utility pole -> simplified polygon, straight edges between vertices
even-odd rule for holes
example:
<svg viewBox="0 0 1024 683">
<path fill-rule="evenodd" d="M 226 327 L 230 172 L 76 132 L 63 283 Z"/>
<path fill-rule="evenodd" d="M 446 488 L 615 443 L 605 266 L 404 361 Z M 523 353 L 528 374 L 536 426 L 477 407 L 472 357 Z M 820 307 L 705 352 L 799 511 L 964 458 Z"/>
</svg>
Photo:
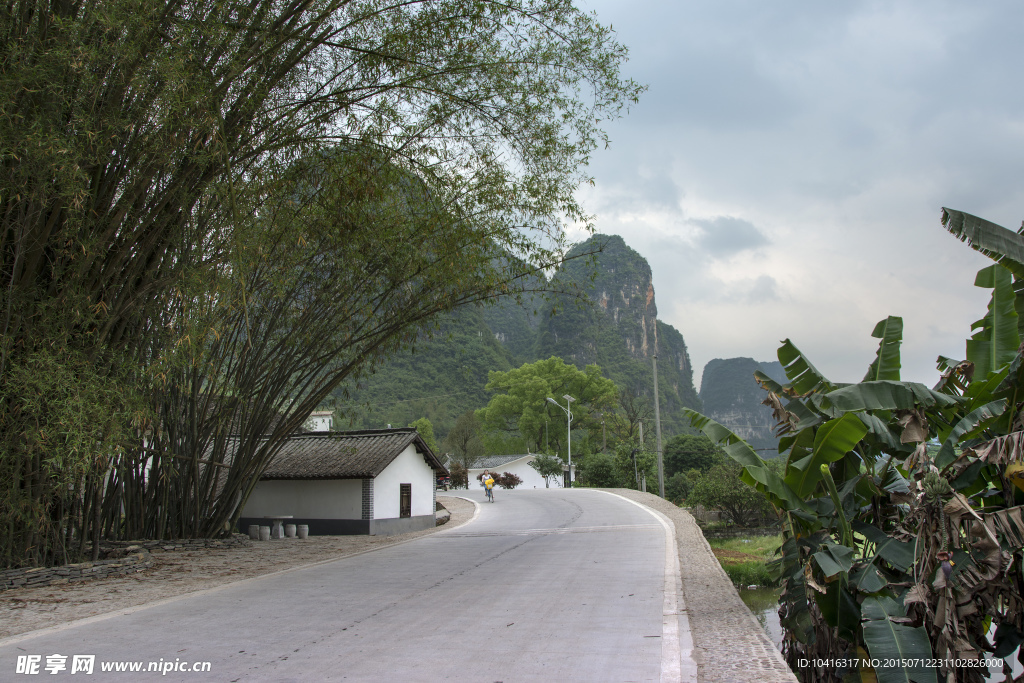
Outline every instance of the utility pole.
<svg viewBox="0 0 1024 683">
<path fill-rule="evenodd" d="M 657 454 L 659 495 L 662 499 L 665 497 L 663 464 L 662 441 L 661 435 L 659 402 L 658 383 L 657 360 L 657 355 L 655 352 L 653 359 L 654 393 Z"/>
</svg>

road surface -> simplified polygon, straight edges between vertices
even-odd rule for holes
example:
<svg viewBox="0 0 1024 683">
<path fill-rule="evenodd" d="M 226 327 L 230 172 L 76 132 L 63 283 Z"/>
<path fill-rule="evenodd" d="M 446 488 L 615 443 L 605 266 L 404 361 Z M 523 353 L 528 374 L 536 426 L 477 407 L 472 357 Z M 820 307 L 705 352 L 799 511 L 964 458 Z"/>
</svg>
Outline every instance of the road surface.
<svg viewBox="0 0 1024 683">
<path fill-rule="evenodd" d="M 94 656 L 91 680 L 250 681 L 687 681 L 693 676 L 688 627 L 679 602 L 675 540 L 664 517 L 623 498 L 594 490 L 498 490 L 494 504 L 484 502 L 482 490 L 464 493 L 481 504 L 477 516 L 468 524 L 387 548 L 311 567 L 252 579 L 111 616 L 91 618 L 52 630 L 11 638 L 0 645 L 0 680 L 31 680 L 15 671 L 36 669 L 48 680 L 86 674 L 73 671 L 76 655 L 87 655 L 76 664 L 81 669 Z M 103 666 L 129 666 L 139 662 L 141 673 L 103 671 Z M 50 676 L 47 663 L 66 667 Z"/>
</svg>

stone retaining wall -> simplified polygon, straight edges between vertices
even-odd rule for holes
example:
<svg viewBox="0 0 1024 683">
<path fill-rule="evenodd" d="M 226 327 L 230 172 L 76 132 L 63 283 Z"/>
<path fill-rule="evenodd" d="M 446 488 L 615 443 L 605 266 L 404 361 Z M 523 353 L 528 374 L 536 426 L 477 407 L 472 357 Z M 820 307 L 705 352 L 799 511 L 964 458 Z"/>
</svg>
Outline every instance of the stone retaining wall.
<svg viewBox="0 0 1024 683">
<path fill-rule="evenodd" d="M 252 541 L 245 535 L 235 534 L 231 538 L 128 541 L 106 541 L 101 544 L 101 554 L 104 559 L 55 567 L 24 568 L 0 571 L 0 591 L 20 587 L 30 587 L 72 582 L 128 574 L 144 570 L 152 565 L 151 553 L 244 547 L 252 545 Z"/>
<path fill-rule="evenodd" d="M 101 578 L 138 572 L 152 565 L 152 558 L 148 551 L 140 548 L 128 553 L 123 557 L 71 564 L 58 567 L 25 568 L 0 571 L 0 591 L 13 588 L 39 586 L 80 581 L 90 579 Z"/>
<path fill-rule="evenodd" d="M 107 555 L 113 554 L 122 549 L 137 547 L 156 553 L 165 552 L 195 550 L 214 548 L 221 549 L 252 546 L 252 541 L 245 534 L 234 534 L 230 538 L 210 538 L 164 540 L 109 541 L 101 543 L 101 550 Z"/>
</svg>

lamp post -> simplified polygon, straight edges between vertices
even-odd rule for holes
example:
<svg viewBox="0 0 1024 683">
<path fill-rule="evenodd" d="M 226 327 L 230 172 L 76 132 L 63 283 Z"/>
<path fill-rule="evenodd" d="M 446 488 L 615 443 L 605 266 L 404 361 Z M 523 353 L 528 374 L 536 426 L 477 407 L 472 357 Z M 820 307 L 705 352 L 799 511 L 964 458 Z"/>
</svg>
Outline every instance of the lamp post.
<svg viewBox="0 0 1024 683">
<path fill-rule="evenodd" d="M 571 403 L 576 399 L 567 394 L 562 396 L 568 402 L 564 408 L 552 398 L 548 396 L 547 401 L 555 405 L 567 414 L 567 447 L 569 474 L 568 479 L 567 488 L 571 488 L 572 484 L 571 449 L 571 424 L 572 420 Z"/>
</svg>

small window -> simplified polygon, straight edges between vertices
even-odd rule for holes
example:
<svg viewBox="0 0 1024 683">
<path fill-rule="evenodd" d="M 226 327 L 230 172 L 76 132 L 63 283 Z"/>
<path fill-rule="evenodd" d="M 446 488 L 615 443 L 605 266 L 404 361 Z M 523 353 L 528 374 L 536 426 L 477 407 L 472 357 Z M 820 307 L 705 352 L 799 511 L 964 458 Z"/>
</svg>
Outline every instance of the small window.
<svg viewBox="0 0 1024 683">
<path fill-rule="evenodd" d="M 400 483 L 400 517 L 404 518 L 411 517 L 411 483 Z"/>
</svg>

